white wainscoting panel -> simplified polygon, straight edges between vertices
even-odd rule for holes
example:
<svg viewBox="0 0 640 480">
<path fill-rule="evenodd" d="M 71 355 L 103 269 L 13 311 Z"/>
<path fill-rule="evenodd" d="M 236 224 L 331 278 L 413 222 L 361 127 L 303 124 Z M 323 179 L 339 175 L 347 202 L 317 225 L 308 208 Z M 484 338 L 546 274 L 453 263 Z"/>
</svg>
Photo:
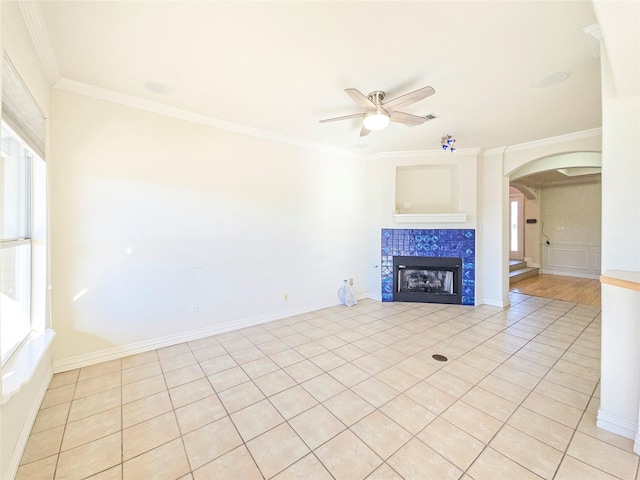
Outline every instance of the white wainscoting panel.
<svg viewBox="0 0 640 480">
<path fill-rule="evenodd" d="M 588 267 L 588 253 L 586 249 L 560 248 L 548 247 L 548 266 L 555 268 L 574 268 L 586 270 Z"/>
<path fill-rule="evenodd" d="M 598 279 L 600 274 L 601 264 L 600 260 L 601 249 L 599 244 L 577 244 L 565 243 L 561 244 L 543 245 L 542 252 L 542 273 Z"/>
</svg>

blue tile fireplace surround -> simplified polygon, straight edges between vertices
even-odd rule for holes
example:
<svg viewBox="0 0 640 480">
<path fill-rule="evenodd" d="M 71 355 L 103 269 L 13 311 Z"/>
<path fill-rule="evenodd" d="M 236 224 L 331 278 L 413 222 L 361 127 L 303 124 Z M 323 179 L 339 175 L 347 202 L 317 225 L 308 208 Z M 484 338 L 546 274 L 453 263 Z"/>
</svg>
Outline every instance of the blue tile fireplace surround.
<svg viewBox="0 0 640 480">
<path fill-rule="evenodd" d="M 462 305 L 474 305 L 475 301 L 475 229 L 382 229 L 381 256 L 382 302 L 393 302 L 393 279 L 394 273 L 393 256 L 438 257 L 457 257 L 462 258 Z"/>
</svg>

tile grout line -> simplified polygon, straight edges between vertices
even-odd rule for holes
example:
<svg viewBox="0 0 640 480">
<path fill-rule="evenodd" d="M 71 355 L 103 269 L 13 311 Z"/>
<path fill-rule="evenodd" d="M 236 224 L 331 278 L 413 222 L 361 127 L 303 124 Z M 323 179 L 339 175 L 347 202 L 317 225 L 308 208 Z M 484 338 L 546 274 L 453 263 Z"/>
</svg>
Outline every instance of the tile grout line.
<svg viewBox="0 0 640 480">
<path fill-rule="evenodd" d="M 340 318 L 331 314 L 326 316 L 317 316 L 304 320 L 300 320 L 294 323 L 290 323 L 289 325 L 307 323 L 307 326 L 303 329 L 295 331 L 298 333 L 287 336 L 298 335 L 304 335 L 304 332 L 312 333 L 314 331 L 318 329 L 325 330 L 325 335 L 321 337 L 311 335 L 308 336 L 306 342 L 302 344 L 297 344 L 294 346 L 283 341 L 279 336 L 275 336 L 276 340 L 272 338 L 267 340 L 266 334 L 271 334 L 269 329 L 264 329 L 264 332 L 253 331 L 250 335 L 246 335 L 245 332 L 239 331 L 243 338 L 235 338 L 229 339 L 227 343 L 242 339 L 246 339 L 252 345 L 244 349 L 239 349 L 232 352 L 226 349 L 222 342 L 219 342 L 215 345 L 220 345 L 227 355 L 234 360 L 235 367 L 230 367 L 233 368 L 239 367 L 242 372 L 247 373 L 245 369 L 247 364 L 260 359 L 264 358 L 274 363 L 277 368 L 273 371 L 255 377 L 249 376 L 245 383 L 251 382 L 261 393 L 265 397 L 242 408 L 245 409 L 265 399 L 269 400 L 270 406 L 274 408 L 282 418 L 282 414 L 272 401 L 271 397 L 280 393 L 284 392 L 297 386 L 301 387 L 306 391 L 302 385 L 304 383 L 318 377 L 326 374 L 330 378 L 338 382 L 341 386 L 346 387 L 342 391 L 320 402 L 315 396 L 314 399 L 318 404 L 298 413 L 294 416 L 288 419 L 283 417 L 283 421 L 277 425 L 287 423 L 300 439 L 299 434 L 293 428 L 289 422 L 294 418 L 306 412 L 311 408 L 315 408 L 315 406 L 320 405 L 324 406 L 324 402 L 325 402 L 344 391 L 350 391 L 369 404 L 369 401 L 365 398 L 361 396 L 352 388 L 368 380 L 374 379 L 383 383 L 395 391 L 395 395 L 391 398 L 385 401 L 380 407 L 376 407 L 372 405 L 373 411 L 367 414 L 364 418 L 373 413 L 379 412 L 391 421 L 395 423 L 395 421 L 379 408 L 402 395 L 405 395 L 406 392 L 414 386 L 420 383 L 424 382 L 428 384 L 432 387 L 440 390 L 440 388 L 435 385 L 429 384 L 426 380 L 433 375 L 441 371 L 450 375 L 452 375 L 462 381 L 468 382 L 469 380 L 452 371 L 445 370 L 446 364 L 436 370 L 430 373 L 424 378 L 418 377 L 418 382 L 407 388 L 399 389 L 379 378 L 378 377 L 379 374 L 391 368 L 398 368 L 397 365 L 405 360 L 413 357 L 418 354 L 430 351 L 435 346 L 439 344 L 446 344 L 446 342 L 452 342 L 452 338 L 462 334 L 466 331 L 470 330 L 474 327 L 482 324 L 490 318 L 508 310 L 506 309 L 499 310 L 484 318 L 480 319 L 472 317 L 470 324 L 464 325 L 464 323 L 456 322 L 465 317 L 465 312 L 458 312 L 454 315 L 450 315 L 442 316 L 436 315 L 438 318 L 436 323 L 430 323 L 429 326 L 423 329 L 407 331 L 406 329 L 401 331 L 396 329 L 402 329 L 403 323 L 410 323 L 415 324 L 415 322 L 426 317 L 428 317 L 435 313 L 441 312 L 448 309 L 446 307 L 426 313 L 422 312 L 419 315 L 412 317 L 394 319 L 394 317 L 407 313 L 413 310 L 416 314 L 418 309 L 417 307 L 407 308 L 391 312 L 385 312 L 385 314 L 374 317 L 372 321 L 364 323 L 360 320 L 356 320 L 355 317 L 368 314 L 368 312 L 361 313 L 356 315 L 347 316 Z M 481 370 L 484 374 L 480 379 L 474 382 L 469 382 L 473 384 L 472 388 L 477 387 L 484 390 L 479 384 L 490 375 L 491 375 L 499 368 L 504 365 L 512 359 L 516 357 L 517 353 L 519 352 L 533 341 L 544 333 L 548 331 L 554 332 L 554 330 L 549 330 L 549 328 L 557 324 L 569 313 L 576 308 L 576 304 L 568 310 L 561 314 L 561 316 L 556 318 L 553 322 L 545 326 L 545 328 L 533 337 L 529 338 L 525 337 L 521 337 L 512 333 L 508 332 L 509 328 L 516 326 L 528 317 L 542 310 L 552 302 L 547 302 L 545 305 L 539 306 L 536 310 L 530 311 L 524 316 L 519 318 L 518 320 L 505 326 L 500 330 L 496 330 L 491 336 L 487 337 L 481 334 L 477 336 L 485 339 L 482 342 L 477 344 L 471 348 L 465 347 L 464 353 L 458 354 L 453 360 L 455 361 L 467 354 L 475 350 L 498 335 L 504 334 L 526 341 L 525 343 L 512 353 L 508 351 L 503 351 L 496 349 L 497 352 L 501 352 L 504 354 L 508 354 L 508 357 L 498 363 L 498 365 L 489 372 Z M 263 377 L 272 373 L 281 372 L 288 376 L 290 375 L 285 369 L 289 366 L 296 365 L 305 361 L 309 361 L 319 369 L 322 372 L 301 382 L 294 379 L 295 384 L 278 392 L 268 395 L 260 388 L 256 382 L 257 379 Z M 548 369 L 542 377 L 541 376 L 535 386 L 531 387 L 528 394 L 524 398 L 518 405 L 508 418 L 504 421 L 500 427 L 478 455 L 476 459 L 484 452 L 489 444 L 502 429 L 517 410 L 518 406 L 522 407 L 522 405 L 540 383 L 545 380 L 550 371 L 552 371 L 559 361 L 563 359 L 567 352 L 571 353 L 578 356 L 578 359 L 582 357 L 586 359 L 594 358 L 590 356 L 577 351 L 570 352 L 571 348 L 576 345 L 583 336 L 585 332 L 587 332 L 594 323 L 598 316 L 594 317 L 588 323 L 584 324 L 580 333 L 576 334 L 574 332 L 568 333 L 561 330 L 556 330 L 555 332 L 562 335 L 570 334 L 574 337 L 573 341 L 566 347 L 564 347 L 561 355 L 555 359 L 554 363 L 550 366 L 543 364 L 538 364 Z M 381 370 L 374 369 L 369 371 L 365 370 L 367 378 L 359 381 L 349 386 L 331 374 L 331 372 L 346 365 L 350 365 L 354 367 L 362 369 L 357 365 L 352 362 L 367 356 L 374 357 L 390 365 Z M 434 343 L 412 353 L 406 354 L 403 360 L 394 359 L 390 364 L 387 359 L 389 358 L 386 350 L 394 350 L 400 353 L 404 353 L 401 348 L 393 348 L 396 347 L 401 347 L 404 342 L 410 342 L 417 335 L 426 335 L 429 330 L 448 324 L 451 322 L 452 330 L 447 330 L 448 336 L 440 338 Z M 338 332 L 333 330 L 333 328 L 325 328 L 331 325 L 336 325 L 343 321 L 352 319 L 359 322 L 361 325 L 350 325 L 345 331 L 355 332 L 368 325 L 374 323 L 383 328 L 381 329 L 371 328 L 366 335 L 356 340 L 352 338 L 343 345 L 335 346 L 332 347 L 326 346 L 326 342 L 322 344 L 322 340 L 332 337 L 334 337 L 343 341 L 345 340 L 337 335 Z M 310 354 L 303 355 L 303 359 L 289 365 L 282 366 L 273 360 L 271 356 L 284 351 L 294 351 L 298 353 L 296 348 L 313 343 L 317 344 L 323 347 L 325 351 L 312 356 L 306 357 Z M 350 360 L 335 352 L 335 350 L 344 346 L 351 346 L 357 348 L 355 344 L 356 343 L 361 340 L 369 338 L 373 339 L 377 336 L 385 333 L 396 338 L 384 337 L 379 338 L 384 341 L 380 345 L 380 346 L 371 350 L 363 350 L 366 354 L 359 357 L 354 358 Z M 121 364 L 120 373 L 120 386 L 121 390 L 120 395 L 121 432 L 121 464 L 124 468 L 124 456 L 123 451 L 124 446 L 123 435 L 124 430 L 123 426 L 124 420 L 124 410 L 125 406 L 124 401 L 124 394 L 122 382 L 124 369 Z M 589 400 L 584 408 L 577 425 L 573 430 L 570 440 L 566 447 L 562 457 L 556 469 L 556 474 L 565 456 L 571 442 L 577 430 L 580 423 L 584 417 L 591 403 L 595 397 L 594 396 L 599 384 L 599 380 L 593 389 Z M 234 353 L 237 354 L 243 350 L 249 350 L 249 348 L 254 348 L 258 350 L 262 353 L 262 357 L 242 363 L 239 363 L 233 355 Z M 323 363 L 322 365 L 314 363 L 313 358 L 323 355 L 330 352 L 341 358 L 345 363 L 335 366 L 330 363 Z M 168 388 L 166 373 L 162 367 L 162 359 L 158 358 L 158 362 L 160 363 L 165 389 L 169 397 L 172 407 L 172 411 L 177 422 L 176 409 L 172 398 L 169 394 L 170 389 Z M 197 364 L 203 375 L 203 378 L 207 378 L 207 382 L 213 389 L 213 393 L 218 397 L 218 392 L 213 386 L 210 376 L 229 370 L 229 369 L 222 370 L 211 375 L 208 375 L 203 371 L 202 362 L 195 357 L 195 364 Z M 266 345 L 276 341 L 283 342 L 287 347 L 286 349 L 277 351 L 277 349 L 271 353 L 267 353 L 267 351 L 262 349 Z M 58 467 L 59 456 L 62 448 L 62 443 L 66 429 L 70 422 L 68 420 L 70 416 L 71 409 L 71 404 L 70 406 L 66 416 L 66 420 L 64 425 L 63 436 L 61 440 L 61 445 L 58 450 L 58 457 L 56 460 L 56 470 Z M 324 443 L 319 445 L 315 449 L 311 449 L 304 439 L 301 440 L 307 447 L 310 451 L 309 453 L 313 453 L 317 461 L 326 469 L 326 467 L 320 460 L 315 453 L 315 450 L 326 443 L 332 440 L 335 436 L 333 436 L 324 441 Z M 242 446 L 246 447 L 246 443 L 240 434 L 237 427 L 231 418 L 231 415 L 222 401 L 218 399 L 222 407 L 226 413 L 226 415 L 232 422 L 236 431 L 242 440 Z M 580 318 L 571 318 L 569 319 L 563 319 L 566 321 L 566 325 L 580 326 L 581 322 Z M 406 443 L 412 439 L 418 437 L 409 432 L 411 436 L 407 441 L 399 446 L 394 452 L 387 456 L 387 459 L 393 457 Z M 203 351 L 210 346 L 206 346 L 201 348 L 195 349 L 187 342 L 185 342 L 190 352 L 194 357 L 197 351 Z M 359 438 L 358 434 L 352 430 L 353 425 L 357 424 L 361 419 L 357 421 L 351 426 L 347 426 L 338 419 L 346 429 L 335 435 L 336 436 L 343 432 L 347 430 L 351 431 L 355 436 Z M 190 462 L 186 453 L 186 447 L 184 443 L 184 436 L 178 422 L 178 430 L 180 434 L 184 451 L 188 462 Z M 566 361 L 579 367 L 592 368 L 590 367 L 586 367 L 580 363 L 575 362 L 574 359 L 566 360 Z M 386 459 L 381 458 L 382 462 L 374 471 L 378 469 L 383 465 L 386 465 L 393 470 L 393 468 L 388 464 Z M 80 369 L 74 385 L 74 393 L 71 397 L 75 396 L 75 389 L 77 388 L 80 376 Z M 452 405 L 456 403 L 459 400 L 463 402 L 465 401 L 461 399 L 465 392 L 459 397 L 452 395 L 455 399 Z M 292 463 L 291 465 L 284 467 L 285 470 L 307 456 L 308 453 L 297 460 Z M 434 419 L 441 417 L 451 406 L 448 407 L 434 417 Z M 524 370 L 521 370 L 520 366 L 513 366 L 509 366 L 520 372 L 529 373 Z M 261 470 L 257 463 L 249 451 L 252 460 L 260 472 Z M 176 388 L 180 386 L 185 385 L 192 382 L 185 382 L 187 383 L 175 385 L 171 388 Z M 536 363 L 536 362 L 523 357 L 518 357 L 525 361 Z M 470 367 L 474 366 L 461 361 L 461 364 Z M 263 340 L 252 339 L 251 337 L 261 337 Z M 172 370 L 171 371 L 176 370 L 176 371 L 189 366 L 189 365 Z M 577 376 L 579 378 L 585 378 L 573 373 L 569 375 Z M 330 321 L 321 321 L 322 318 L 331 319 Z M 468 470 L 475 463 L 475 459 L 467 469 Z M 493 346 L 489 345 L 484 346 L 493 350 Z M 502 377 L 497 377 L 504 381 L 510 382 Z M 229 452 L 227 452 L 215 458 L 219 458 Z M 468 340 L 472 342 L 476 341 L 464 338 L 465 341 Z M 526 299 L 516 304 L 517 305 L 526 301 Z M 193 403 L 193 401 L 185 404 L 185 406 Z M 478 309 L 480 307 L 475 307 L 471 311 Z M 386 351 L 383 358 L 382 351 Z M 534 352 L 541 355 L 544 353 L 538 352 Z M 556 383 L 553 380 L 548 380 L 552 383 Z M 404 430 L 405 428 L 400 425 L 398 426 Z M 528 435 L 527 433 L 521 431 L 522 434 Z M 557 337 L 549 337 L 549 339 L 554 339 Z M 381 355 L 377 357 L 376 353 L 380 353 Z M 508 322 L 507 317 L 503 321 Z M 490 390 L 490 393 L 496 394 L 496 393 Z M 194 472 L 190 465 L 191 472 L 192 473 Z M 563 374 L 567 372 L 559 371 Z M 208 461 L 213 461 L 216 459 L 211 459 Z M 461 325 L 465 328 L 460 329 Z M 543 345 L 547 345 L 546 343 L 542 343 Z M 124 475 L 124 469 L 123 470 L 122 475 Z M 333 475 L 329 471 L 329 475 Z M 572 390 L 572 387 L 567 387 Z M 449 333 L 453 331 L 456 333 Z M 365 442 L 364 442 L 367 446 L 369 445 Z M 141 454 L 147 453 L 145 451 Z M 407 374 L 411 375 L 408 371 Z M 73 398 L 70 403 L 72 404 Z M 527 333 L 533 333 L 532 331 Z M 589 338 L 584 340 L 590 340 Z M 218 357 L 212 357 L 213 359 Z M 539 375 L 533 375 L 537 377 Z M 95 413 L 89 416 L 97 414 Z M 266 433 L 266 431 L 260 434 Z M 449 313 L 454 313 L 455 311 Z M 522 325 L 527 325 L 523 323 Z M 449 393 L 445 391 L 444 393 Z M 581 393 L 583 392 L 575 391 Z M 540 394 L 545 396 L 545 394 Z M 95 472 L 94 474 L 100 472 Z M 273 474 L 277 475 L 278 473 Z M 452 363 L 448 365 L 454 364 Z M 237 411 L 243 410 L 241 409 Z"/>
<path fill-rule="evenodd" d="M 567 347 L 563 353 L 549 369 L 545 375 L 545 376 L 541 377 L 538 383 L 532 388 L 530 390 L 529 394 L 519 403 L 517 407 L 507 418 L 485 446 L 482 451 L 478 454 L 474 460 L 464 472 L 463 474 L 469 475 L 468 471 L 470 470 L 473 465 L 486 449 L 489 448 L 490 443 L 494 440 L 499 433 L 504 427 L 515 413 L 518 408 L 527 408 L 522 406 L 526 400 L 534 391 L 537 386 L 542 382 L 548 373 L 557 363 L 571 346 L 577 341 L 579 337 L 586 329 L 595 319 L 594 317 L 583 329 L 581 333 L 575 339 L 569 347 Z M 568 313 L 576 307 L 574 306 L 569 310 L 555 320 L 544 329 L 543 332 L 546 331 L 546 330 L 564 317 Z M 535 339 L 539 335 L 543 333 L 541 332 L 530 340 L 524 345 L 510 356 L 509 358 L 511 358 L 526 345 Z M 525 466 L 519 463 L 515 460 L 508 457 L 507 458 L 536 475 L 539 475 Z M 573 427 L 573 432 L 565 450 L 568 450 L 571 440 L 573 436 L 577 430 L 579 423 L 579 421 L 574 429 Z M 558 470 L 564 459 L 564 452 L 557 467 L 552 478 L 556 475 Z M 523 432 L 516 428 L 512 427 L 524 434 L 535 440 L 539 442 L 544 443 L 534 437 L 532 437 L 525 432 Z M 597 383 L 594 389 L 594 392 L 597 387 Z M 523 319 L 519 319 L 517 323 L 518 323 Z M 585 408 L 588 408 L 588 402 Z M 502 455 L 507 456 L 499 452 L 497 452 Z M 507 360 L 501 364 L 502 366 Z M 558 452 L 562 453 L 562 452 L 556 449 Z M 552 449 L 553 447 L 549 445 Z"/>
</svg>

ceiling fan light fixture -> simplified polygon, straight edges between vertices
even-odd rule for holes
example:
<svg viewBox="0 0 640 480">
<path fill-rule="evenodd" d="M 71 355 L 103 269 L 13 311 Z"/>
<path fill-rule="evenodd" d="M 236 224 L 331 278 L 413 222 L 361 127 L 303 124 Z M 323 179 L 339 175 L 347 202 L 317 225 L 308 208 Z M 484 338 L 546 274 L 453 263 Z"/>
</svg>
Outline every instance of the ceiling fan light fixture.
<svg viewBox="0 0 640 480">
<path fill-rule="evenodd" d="M 387 113 L 380 110 L 378 110 L 367 114 L 366 115 L 363 121 L 364 128 L 373 131 L 377 130 L 381 130 L 385 128 L 389 125 L 390 121 L 390 117 Z"/>
</svg>

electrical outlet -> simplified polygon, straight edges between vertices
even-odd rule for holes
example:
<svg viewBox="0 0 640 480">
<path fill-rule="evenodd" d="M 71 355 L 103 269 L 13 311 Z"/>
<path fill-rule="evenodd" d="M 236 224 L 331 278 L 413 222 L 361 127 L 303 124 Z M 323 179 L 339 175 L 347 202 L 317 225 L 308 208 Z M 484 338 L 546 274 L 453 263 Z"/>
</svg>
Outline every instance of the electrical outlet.
<svg viewBox="0 0 640 480">
<path fill-rule="evenodd" d="M 354 283 L 353 278 L 349 278 L 349 282 L 348 282 L 350 286 L 353 286 Z"/>
<path fill-rule="evenodd" d="M 289 296 L 288 293 L 284 293 L 284 301 L 288 301 L 289 300 Z"/>
<path fill-rule="evenodd" d="M 198 305 L 196 304 L 192 304 L 191 307 L 191 315 L 197 315 L 198 313 Z"/>
</svg>

